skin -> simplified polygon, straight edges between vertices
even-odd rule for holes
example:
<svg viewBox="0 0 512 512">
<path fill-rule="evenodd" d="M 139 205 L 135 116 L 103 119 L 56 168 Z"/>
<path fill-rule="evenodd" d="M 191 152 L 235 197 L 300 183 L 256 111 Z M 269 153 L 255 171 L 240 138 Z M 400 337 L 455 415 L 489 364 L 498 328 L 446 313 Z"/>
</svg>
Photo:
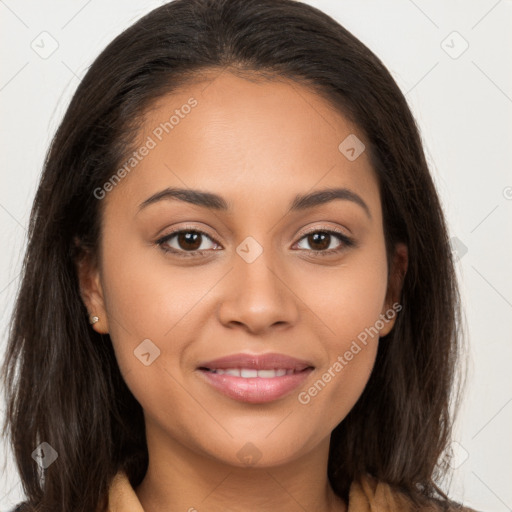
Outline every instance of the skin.
<svg viewBox="0 0 512 512">
<path fill-rule="evenodd" d="M 99 264 L 83 263 L 79 271 L 82 295 L 89 312 L 100 317 L 93 329 L 110 335 L 125 382 L 144 409 L 150 469 L 136 492 L 145 511 L 194 510 L 222 511 L 311 510 L 344 511 L 347 505 L 331 490 L 326 474 L 330 433 L 356 403 L 368 380 L 374 364 L 378 343 L 377 335 L 307 404 L 300 404 L 297 396 L 320 378 L 366 327 L 373 326 L 397 299 L 407 263 L 407 248 L 398 245 L 390 277 L 388 273 L 378 184 L 366 152 L 350 162 L 337 147 L 351 133 L 364 140 L 364 135 L 331 105 L 306 87 L 287 81 L 249 81 L 227 72 L 217 73 L 160 99 L 145 119 L 140 142 L 192 97 L 199 102 L 105 198 Z M 197 370 L 198 363 L 239 352 L 256 353 L 276 352 L 310 361 L 315 368 L 304 385 L 279 400 L 264 404 L 248 404 L 228 398 L 206 383 Z M 145 199 L 168 187 L 194 188 L 222 195 L 232 208 L 224 213 L 177 200 L 161 200 L 139 210 Z M 337 199 L 307 210 L 291 213 L 287 210 L 294 196 L 329 187 L 346 187 L 361 197 L 368 207 L 371 218 L 357 202 Z M 205 230 L 200 248 L 206 256 L 183 257 L 165 252 L 155 241 L 177 228 Z M 313 252 L 314 242 L 304 234 L 338 228 L 357 243 L 351 248 L 332 235 L 319 250 L 343 249 L 326 257 Z M 147 338 L 160 349 L 160 356 L 146 367 L 133 352 Z M 235 250 L 250 235 L 264 251 L 250 264 Z M 236 454 L 246 444 L 259 460 L 250 466 Z M 167 243 L 182 254 L 192 248 L 175 238 Z M 384 337 L 393 327 L 396 315 L 378 333 Z"/>
</svg>

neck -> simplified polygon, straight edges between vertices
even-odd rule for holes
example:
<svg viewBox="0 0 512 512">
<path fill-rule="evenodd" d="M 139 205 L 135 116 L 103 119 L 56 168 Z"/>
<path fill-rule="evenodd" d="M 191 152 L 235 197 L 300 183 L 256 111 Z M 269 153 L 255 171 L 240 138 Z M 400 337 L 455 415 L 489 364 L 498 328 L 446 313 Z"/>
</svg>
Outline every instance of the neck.
<svg viewBox="0 0 512 512">
<path fill-rule="evenodd" d="M 162 432 L 147 425 L 146 431 L 149 457 L 148 469 L 143 481 L 135 490 L 145 512 L 160 512 L 174 510 L 193 512 L 225 512 L 234 511 L 241 512 L 258 510 L 262 512 L 279 510 L 283 512 L 310 510 L 320 510 L 328 512 L 346 512 L 346 505 L 333 491 L 329 484 L 326 471 L 329 445 L 329 439 L 322 441 L 315 449 L 300 457 L 281 464 L 264 467 L 244 467 L 234 466 L 212 458 L 206 454 L 199 454 L 172 440 Z"/>
</svg>

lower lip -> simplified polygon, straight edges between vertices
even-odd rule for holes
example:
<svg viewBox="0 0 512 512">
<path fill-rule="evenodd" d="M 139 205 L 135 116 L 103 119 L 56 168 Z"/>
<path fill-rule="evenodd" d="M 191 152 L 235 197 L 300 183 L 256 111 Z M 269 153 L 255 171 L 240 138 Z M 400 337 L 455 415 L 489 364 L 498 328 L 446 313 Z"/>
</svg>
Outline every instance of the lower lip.
<svg viewBox="0 0 512 512">
<path fill-rule="evenodd" d="M 269 378 L 246 378 L 214 373 L 206 370 L 199 370 L 209 384 L 227 396 L 235 400 L 251 403 L 265 403 L 273 401 L 283 397 L 301 385 L 307 378 L 313 370 L 311 367 L 300 372 L 279 377 Z"/>
</svg>

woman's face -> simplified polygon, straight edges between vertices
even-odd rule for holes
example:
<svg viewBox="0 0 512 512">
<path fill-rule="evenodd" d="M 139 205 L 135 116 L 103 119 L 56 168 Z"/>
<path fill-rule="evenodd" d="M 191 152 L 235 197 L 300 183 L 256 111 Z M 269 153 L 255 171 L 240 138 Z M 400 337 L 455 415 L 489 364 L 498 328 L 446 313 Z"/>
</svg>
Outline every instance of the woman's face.
<svg viewBox="0 0 512 512">
<path fill-rule="evenodd" d="M 387 296 L 388 277 L 379 189 L 359 130 L 321 98 L 303 86 L 284 81 L 248 81 L 226 72 L 162 98 L 146 117 L 136 155 L 97 195 L 104 204 L 99 266 L 81 274 L 83 296 L 90 313 L 99 316 L 96 331 L 110 334 L 120 368 L 130 390 L 144 409 L 148 435 L 203 456 L 240 466 L 252 463 L 269 466 L 290 461 L 328 442 L 331 432 L 353 407 L 368 381 L 376 355 L 378 339 L 392 329 L 396 312 Z M 316 194 L 327 189 L 337 189 L 336 194 Z M 233 356 L 232 361 L 215 361 Z"/>
</svg>

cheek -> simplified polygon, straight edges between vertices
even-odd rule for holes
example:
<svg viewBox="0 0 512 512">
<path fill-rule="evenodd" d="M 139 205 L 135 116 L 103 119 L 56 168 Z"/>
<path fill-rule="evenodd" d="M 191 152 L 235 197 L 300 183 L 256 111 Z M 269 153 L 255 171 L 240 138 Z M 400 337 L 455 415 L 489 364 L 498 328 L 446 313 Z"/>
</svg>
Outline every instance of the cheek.
<svg viewBox="0 0 512 512">
<path fill-rule="evenodd" d="M 201 299 L 207 290 L 213 287 L 219 276 L 213 276 L 211 270 L 185 269 L 171 266 L 163 258 L 161 264 L 156 265 L 153 249 L 132 250 L 137 246 L 135 241 L 130 252 L 113 242 L 103 253 L 104 288 L 110 335 L 120 370 L 128 387 L 150 417 L 156 417 L 179 437 L 191 427 L 187 418 L 198 416 L 197 403 L 191 399 L 183 382 L 182 363 L 190 340 L 198 337 L 197 332 L 201 330 L 201 322 L 197 315 L 201 310 Z"/>
<path fill-rule="evenodd" d="M 149 248 L 136 240 L 130 243 L 125 243 L 130 237 L 111 232 L 103 251 L 102 272 L 104 295 L 108 318 L 110 335 L 120 367 L 127 372 L 139 367 L 141 362 L 137 356 L 142 342 L 156 354 L 172 353 L 174 361 L 178 364 L 180 351 L 179 341 L 186 337 L 182 331 L 191 325 L 186 321 L 188 312 L 198 303 L 206 288 L 213 286 L 214 280 L 210 285 L 207 277 L 200 288 L 189 285 L 190 272 L 170 265 L 162 258 L 160 263 L 155 264 L 155 252 L 159 248 Z M 179 330 L 181 336 L 175 336 Z"/>
<path fill-rule="evenodd" d="M 316 413 L 324 417 L 330 428 L 334 428 L 350 411 L 360 396 L 369 379 L 376 357 L 379 339 L 379 325 L 382 329 L 380 316 L 383 311 L 387 285 L 387 269 L 384 240 L 376 240 L 371 250 L 361 251 L 357 258 L 347 258 L 345 266 L 335 269 L 328 279 L 316 280 L 316 288 L 312 278 L 307 285 L 311 291 L 308 295 L 308 302 L 324 326 L 323 332 L 326 333 L 323 344 L 326 354 L 325 363 L 316 373 L 316 377 L 310 385 L 302 389 L 297 401 L 312 412 L 306 418 L 316 418 Z M 326 410 L 330 411 L 329 415 L 325 414 Z"/>
<path fill-rule="evenodd" d="M 379 237 L 369 240 L 365 246 L 349 253 L 340 267 L 325 268 L 305 275 L 303 294 L 307 299 L 307 303 L 329 330 L 334 340 L 339 340 L 342 349 L 345 340 L 354 338 L 366 328 L 375 324 L 383 310 L 387 287 L 387 265 L 384 240 Z"/>
</svg>

